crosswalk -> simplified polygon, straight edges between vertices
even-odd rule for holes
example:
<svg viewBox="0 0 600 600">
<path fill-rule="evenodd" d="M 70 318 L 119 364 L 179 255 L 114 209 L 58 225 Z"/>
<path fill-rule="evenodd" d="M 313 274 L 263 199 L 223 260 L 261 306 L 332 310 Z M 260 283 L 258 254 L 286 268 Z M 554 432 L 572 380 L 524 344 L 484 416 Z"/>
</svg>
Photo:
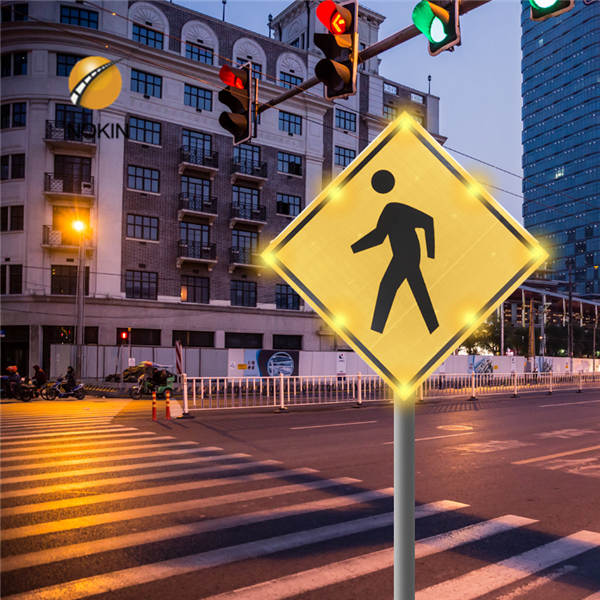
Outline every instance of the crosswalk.
<svg viewBox="0 0 600 600">
<path fill-rule="evenodd" d="M 393 488 L 367 489 L 358 478 L 325 476 L 310 466 L 291 468 L 274 459 L 260 460 L 248 454 L 175 438 L 162 432 L 145 431 L 113 419 L 124 407 L 111 402 L 88 411 L 86 403 L 65 405 L 65 414 L 58 419 L 56 407 L 2 411 L 2 479 L 1 564 L 2 598 L 13 600 L 72 600 L 103 594 L 111 598 L 146 598 L 150 589 L 160 598 L 219 600 L 277 600 L 305 597 L 339 600 L 366 596 L 369 578 L 393 576 Z M 555 537 L 540 534 L 542 524 L 532 515 L 501 514 L 483 520 L 467 504 L 455 499 L 441 499 L 416 506 L 417 541 L 415 547 L 418 573 L 433 573 L 432 562 L 448 556 L 452 567 L 418 583 L 417 600 L 467 600 L 482 597 L 504 600 L 523 597 L 573 576 L 582 561 L 593 559 L 600 565 L 600 533 L 582 530 Z M 600 590 L 585 588 L 576 591 L 568 598 L 597 600 Z M 473 561 L 480 548 L 486 560 Z M 354 591 L 350 595 L 347 582 L 353 582 Z"/>
</svg>

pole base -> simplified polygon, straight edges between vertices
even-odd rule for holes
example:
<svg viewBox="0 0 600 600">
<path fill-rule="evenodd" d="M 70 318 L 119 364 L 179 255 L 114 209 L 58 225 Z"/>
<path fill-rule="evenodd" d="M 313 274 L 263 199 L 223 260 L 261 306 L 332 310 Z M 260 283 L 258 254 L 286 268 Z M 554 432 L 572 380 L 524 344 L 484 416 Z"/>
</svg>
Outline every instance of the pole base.
<svg viewBox="0 0 600 600">
<path fill-rule="evenodd" d="M 358 403 L 360 402 L 355 402 L 352 406 L 355 408 L 361 408 L 362 406 L 362 402 Z"/>
<path fill-rule="evenodd" d="M 547 390 L 546 395 L 550 395 L 549 396 L 553 394 L 553 393 L 552 391 L 548 391 Z"/>
<path fill-rule="evenodd" d="M 578 393 L 582 393 L 582 391 L 583 390 L 579 389 L 575 392 Z"/>
<path fill-rule="evenodd" d="M 513 393 L 511 397 L 513 398 L 517 398 L 520 396 L 516 393 Z"/>
<path fill-rule="evenodd" d="M 189 413 L 184 413 L 178 417 L 176 418 L 179 419 L 191 419 L 195 418 L 195 416 L 191 414 L 188 412 Z"/>
<path fill-rule="evenodd" d="M 288 411 L 288 408 L 286 407 L 280 407 L 282 406 L 278 407 L 273 411 L 276 413 L 284 413 Z"/>
<path fill-rule="evenodd" d="M 477 401 L 477 397 L 476 396 L 472 396 L 467 400 L 472 401 Z"/>
</svg>

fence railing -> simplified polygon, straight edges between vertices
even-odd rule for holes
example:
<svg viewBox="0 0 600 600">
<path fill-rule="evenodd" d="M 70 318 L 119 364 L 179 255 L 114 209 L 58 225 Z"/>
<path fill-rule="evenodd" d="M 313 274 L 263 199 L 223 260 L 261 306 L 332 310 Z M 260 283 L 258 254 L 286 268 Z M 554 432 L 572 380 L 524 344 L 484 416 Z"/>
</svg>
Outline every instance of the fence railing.
<svg viewBox="0 0 600 600">
<path fill-rule="evenodd" d="M 393 390 L 378 375 L 286 376 L 259 377 L 183 377 L 184 402 L 192 410 L 272 407 L 283 410 L 291 406 L 328 404 L 353 402 L 359 405 L 364 402 L 391 401 L 393 397 Z M 600 373 L 581 373 L 573 374 L 534 373 L 480 374 L 434 374 L 417 391 L 417 399 L 425 401 L 429 399 L 449 397 L 472 399 L 499 394 L 517 395 L 534 391 L 551 393 L 558 390 L 573 390 L 582 391 L 586 388 L 600 387 Z"/>
</svg>

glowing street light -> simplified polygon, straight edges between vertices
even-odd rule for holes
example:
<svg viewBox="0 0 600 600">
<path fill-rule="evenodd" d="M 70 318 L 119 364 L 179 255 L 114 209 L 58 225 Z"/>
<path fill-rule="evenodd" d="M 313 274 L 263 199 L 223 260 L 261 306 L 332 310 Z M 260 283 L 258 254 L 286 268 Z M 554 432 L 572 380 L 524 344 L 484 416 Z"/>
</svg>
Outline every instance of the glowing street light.
<svg viewBox="0 0 600 600">
<path fill-rule="evenodd" d="M 76 374 L 80 379 L 82 376 L 82 350 L 84 342 L 84 310 L 85 288 L 85 268 L 84 264 L 85 258 L 85 238 L 84 233 L 87 228 L 86 222 L 76 219 L 71 224 L 72 228 L 79 233 L 78 263 L 77 276 L 76 301 L 76 353 L 75 368 Z"/>
</svg>

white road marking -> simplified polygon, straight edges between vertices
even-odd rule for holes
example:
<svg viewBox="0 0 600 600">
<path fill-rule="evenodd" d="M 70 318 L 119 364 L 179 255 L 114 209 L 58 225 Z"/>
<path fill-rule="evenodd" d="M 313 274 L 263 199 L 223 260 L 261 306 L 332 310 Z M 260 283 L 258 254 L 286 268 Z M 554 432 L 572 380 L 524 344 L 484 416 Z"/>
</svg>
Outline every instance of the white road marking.
<svg viewBox="0 0 600 600">
<path fill-rule="evenodd" d="M 48 549 L 24 554 L 9 556 L 2 559 L 1 568 L 3 572 L 40 565 L 113 550 L 214 531 L 218 531 L 281 518 L 289 518 L 323 510 L 330 510 L 367 502 L 393 497 L 393 487 L 380 490 L 363 492 L 345 496 L 335 496 L 319 500 L 243 514 L 221 517 L 158 529 L 145 531 Z"/>
<path fill-rule="evenodd" d="M 111 424 L 112 418 L 110 417 L 104 417 L 100 418 L 91 418 L 74 420 L 68 419 L 55 422 L 37 422 L 33 423 L 28 420 L 13 424 L 6 424 L 4 421 L 1 426 L 1 431 L 4 432 L 10 433 L 11 430 L 19 429 L 24 430 L 53 429 L 64 429 L 76 427 L 81 427 L 85 425 L 94 426 L 100 424 Z"/>
<path fill-rule="evenodd" d="M 583 453 L 591 451 L 600 449 L 600 445 L 592 446 L 569 451 L 536 457 L 513 462 L 512 464 L 519 465 L 542 461 L 580 453 Z"/>
<path fill-rule="evenodd" d="M 416 506 L 415 509 L 415 518 L 423 518 L 444 512 L 462 509 L 468 507 L 468 504 L 447 500 L 438 501 Z"/>
<path fill-rule="evenodd" d="M 471 571 L 461 576 L 440 583 L 416 592 L 415 600 L 472 600 L 505 586 L 509 585 L 563 561 L 570 559 L 589 550 L 600 547 L 600 533 L 588 531 L 580 531 L 574 534 L 554 541 L 494 564 Z"/>
<path fill-rule="evenodd" d="M 468 431 L 473 430 L 473 427 L 469 425 L 462 425 L 458 424 L 452 425 L 453 424 L 449 425 L 443 425 L 437 426 L 437 429 L 445 430 L 450 431 Z"/>
<path fill-rule="evenodd" d="M 576 429 L 562 429 L 548 432 L 544 432 L 535 434 L 535 437 L 542 439 L 558 438 L 559 439 L 568 439 L 593 434 L 598 434 L 599 432 L 594 430 Z"/>
<path fill-rule="evenodd" d="M 475 432 L 470 431 L 466 432 L 459 433 L 449 434 L 419 438 L 415 438 L 415 442 L 433 440 L 453 437 L 474 434 Z M 390 445 L 394 443 L 393 441 L 389 441 L 382 444 L 386 445 Z"/>
<path fill-rule="evenodd" d="M 532 581 L 498 597 L 496 600 L 512 600 L 523 597 L 526 593 L 543 586 L 555 580 L 564 575 L 577 570 L 577 567 L 573 565 L 564 565 L 546 575 L 537 577 Z"/>
<path fill-rule="evenodd" d="M 7 440 L 26 439 L 47 437 L 72 436 L 91 435 L 101 433 L 106 433 L 138 429 L 136 428 L 127 428 L 120 425 L 113 424 L 109 425 L 104 425 L 91 429 L 85 429 L 51 433 L 39 433 L 7 436 L 3 436 L 3 440 Z"/>
<path fill-rule="evenodd" d="M 338 486 L 358 483 L 360 479 L 346 478 L 327 479 L 255 490 L 244 492 L 171 503 L 141 507 L 133 509 L 109 512 L 53 521 L 42 522 L 34 525 L 2 529 L 2 539 L 7 540 L 42 535 L 50 533 L 60 532 L 152 516 L 174 513 L 231 503 L 244 502 L 265 498 Z"/>
<path fill-rule="evenodd" d="M 557 459 L 549 461 L 540 465 L 543 468 L 549 470 L 562 470 L 571 474 L 595 477 L 600 477 L 600 462 L 597 456 L 593 457 L 568 459 Z"/>
<path fill-rule="evenodd" d="M 304 426 L 291 427 L 288 429 L 293 430 L 318 429 L 322 428 L 335 427 L 348 426 L 353 425 L 370 424 L 379 422 L 374 420 L 369 420 L 371 421 L 352 422 L 329 424 L 318 425 Z"/>
<path fill-rule="evenodd" d="M 250 600 L 281 600 L 389 568 L 393 566 L 393 547 L 319 567 L 206 598 L 204 600 L 233 600 L 237 599 Z M 535 522 L 534 520 L 510 515 L 417 541 L 415 547 L 415 559 L 434 554 L 494 535 L 498 533 Z"/>
<path fill-rule="evenodd" d="M 217 462 L 234 458 L 245 458 L 250 456 L 244 453 L 235 453 L 233 454 L 203 456 L 184 459 L 178 459 L 123 465 L 103 467 L 88 469 L 73 470 L 66 472 L 54 472 L 5 478 L 0 479 L 0 484 L 19 483 L 33 481 L 56 479 L 61 479 L 106 473 L 110 473 L 141 470 L 151 468 L 184 464 L 196 464 L 202 462 Z"/>
<path fill-rule="evenodd" d="M 20 452 L 24 450 L 54 448 L 63 448 L 75 446 L 96 445 L 100 443 L 114 443 L 119 442 L 125 438 L 145 436 L 150 437 L 159 435 L 157 433 L 140 431 L 135 428 L 126 428 L 115 434 L 104 433 L 96 435 L 81 437 L 75 437 L 69 440 L 62 440 L 58 443 L 36 443 L 30 446 L 28 441 L 2 443 L 2 447 L 9 446 L 9 450 L 16 452 Z M 126 433 L 130 430 L 135 430 L 134 432 Z"/>
<path fill-rule="evenodd" d="M 259 481 L 284 478 L 290 476 L 316 473 L 317 469 L 305 468 L 293 469 L 260 473 L 243 474 L 230 477 L 221 477 L 196 481 L 191 481 L 182 483 L 150 487 L 88 496 L 82 496 L 58 500 L 2 508 L 2 516 L 12 516 L 20 514 L 28 514 L 101 503 L 132 499 L 151 496 L 230 485 L 238 483 Z"/>
<path fill-rule="evenodd" d="M 32 495 L 49 494 L 59 492 L 74 491 L 80 489 L 88 490 L 94 487 L 134 483 L 141 481 L 167 479 L 184 475 L 200 475 L 209 473 L 241 470 L 261 466 L 273 466 L 281 464 L 281 461 L 273 460 L 256 461 L 223 465 L 219 464 L 206 467 L 163 471 L 133 476 L 115 477 L 106 478 L 89 481 L 25 488 L 1 492 L 0 497 L 4 499 L 14 497 L 22 498 Z"/>
<path fill-rule="evenodd" d="M 596 403 L 600 403 L 600 400 L 588 400 L 586 401 L 582 401 L 563 403 L 559 403 L 542 405 L 538 405 L 539 408 L 554 407 L 566 406 L 582 404 Z"/>
<path fill-rule="evenodd" d="M 476 443 L 464 444 L 460 446 L 456 446 L 450 449 L 464 452 L 487 453 L 502 451 L 533 445 L 533 444 L 516 440 L 489 440 L 491 441 Z"/>
</svg>

